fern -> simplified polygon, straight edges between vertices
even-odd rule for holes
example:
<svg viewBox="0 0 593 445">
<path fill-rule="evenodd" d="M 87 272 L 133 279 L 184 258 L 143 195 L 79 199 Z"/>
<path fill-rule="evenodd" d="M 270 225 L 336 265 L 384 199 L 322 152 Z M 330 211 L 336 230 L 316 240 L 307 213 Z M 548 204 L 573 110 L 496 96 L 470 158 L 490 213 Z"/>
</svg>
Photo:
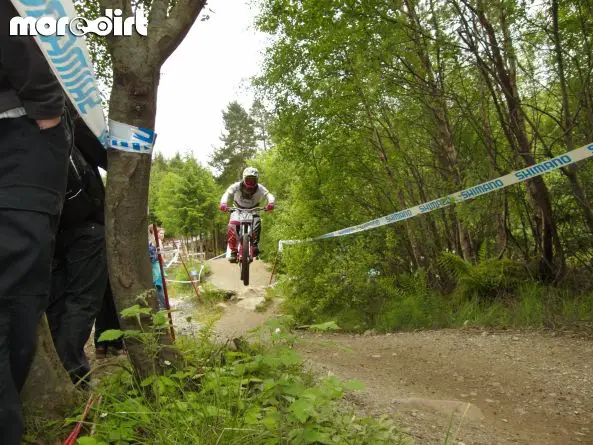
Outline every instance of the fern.
<svg viewBox="0 0 593 445">
<path fill-rule="evenodd" d="M 446 251 L 441 254 L 438 260 L 438 264 L 444 271 L 446 273 L 457 282 L 464 276 L 470 273 L 472 265 L 464 260 L 453 252 Z"/>
<path fill-rule="evenodd" d="M 493 257 L 494 253 L 494 241 L 490 239 L 486 240 L 481 244 L 479 248 L 477 258 L 478 256 L 478 261 L 481 263 L 488 260 L 488 259 Z"/>
</svg>

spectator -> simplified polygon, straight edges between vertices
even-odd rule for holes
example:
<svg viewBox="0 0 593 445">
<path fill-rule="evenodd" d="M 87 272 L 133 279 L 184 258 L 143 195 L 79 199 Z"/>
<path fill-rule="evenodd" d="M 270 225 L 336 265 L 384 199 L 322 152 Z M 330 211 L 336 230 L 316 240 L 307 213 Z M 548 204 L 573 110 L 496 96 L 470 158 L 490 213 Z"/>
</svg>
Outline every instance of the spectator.
<svg viewBox="0 0 593 445">
<path fill-rule="evenodd" d="M 36 328 L 49 297 L 51 282 L 51 262 L 53 254 L 55 233 L 65 193 L 69 151 L 71 144 L 70 122 L 64 112 L 64 93 L 32 36 L 9 36 L 9 19 L 19 15 L 9 0 L 0 0 L 0 247 L 0 381 L 0 443 L 4 445 L 20 445 L 24 427 L 19 393 L 24 385 L 30 369 L 36 345 Z"/>
<path fill-rule="evenodd" d="M 157 251 L 155 238 L 154 237 L 153 226 L 149 224 L 148 229 L 149 241 L 148 245 L 149 255 L 152 267 L 153 284 L 156 288 L 158 301 L 160 310 L 166 309 L 165 299 L 163 285 L 163 279 L 160 268 L 160 264 Z M 160 232 L 157 228 L 159 240 L 161 240 Z"/>
<path fill-rule="evenodd" d="M 52 275 L 52 290 L 49 305 L 46 312 L 56 350 L 73 383 L 78 384 L 84 389 L 88 389 L 90 384 L 90 367 L 83 348 L 90 336 L 95 319 L 101 308 L 108 283 L 108 275 L 104 223 L 104 205 L 105 193 L 98 167 L 106 168 L 106 150 L 79 116 L 75 121 L 75 144 L 70 160 L 70 169 L 68 173 L 68 187 L 57 234 Z"/>
</svg>

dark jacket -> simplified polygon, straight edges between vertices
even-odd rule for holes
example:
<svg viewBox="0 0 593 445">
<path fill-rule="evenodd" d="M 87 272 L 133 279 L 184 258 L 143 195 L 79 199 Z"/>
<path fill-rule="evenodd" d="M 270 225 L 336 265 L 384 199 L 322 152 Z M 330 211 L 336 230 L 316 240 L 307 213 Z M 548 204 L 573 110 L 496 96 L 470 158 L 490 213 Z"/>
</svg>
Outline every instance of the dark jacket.
<svg viewBox="0 0 593 445">
<path fill-rule="evenodd" d="M 104 215 L 105 189 L 100 174 L 99 167 L 107 171 L 107 152 L 104 146 L 103 146 L 81 118 L 78 116 L 74 118 L 74 143 L 81 153 L 92 170 L 95 177 L 94 186 L 92 193 L 100 202 L 88 217 L 88 220 L 99 223 L 104 225 Z"/>
<path fill-rule="evenodd" d="M 72 117 L 74 142 L 70 158 L 66 194 L 59 225 L 60 230 L 66 230 L 87 225 L 89 222 L 104 225 L 105 188 L 99 171 L 99 167 L 107 171 L 107 154 L 105 149 L 74 108 L 69 100 L 67 100 L 68 115 Z"/>
<path fill-rule="evenodd" d="M 42 119 L 53 118 L 61 115 L 64 107 L 64 96 L 61 86 L 51 70 L 44 56 L 33 37 L 29 36 L 10 36 L 10 19 L 19 15 L 9 0 L 0 0 L 0 113 L 13 108 L 24 107 L 29 117 L 33 119 Z"/>
</svg>

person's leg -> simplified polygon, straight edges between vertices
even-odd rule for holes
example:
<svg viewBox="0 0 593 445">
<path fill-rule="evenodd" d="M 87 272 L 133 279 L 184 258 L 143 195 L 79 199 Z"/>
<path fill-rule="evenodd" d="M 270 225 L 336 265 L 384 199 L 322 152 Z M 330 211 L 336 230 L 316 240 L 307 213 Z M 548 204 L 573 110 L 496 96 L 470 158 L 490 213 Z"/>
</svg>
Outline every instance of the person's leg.
<svg viewBox="0 0 593 445">
<path fill-rule="evenodd" d="M 64 291 L 66 276 L 66 271 L 63 258 L 59 252 L 61 240 L 57 240 L 56 252 L 54 255 L 52 265 L 52 276 L 51 289 L 48 306 L 47 307 L 45 313 L 55 346 L 56 346 L 56 340 L 60 335 L 60 320 L 65 312 L 66 308 L 64 296 Z"/>
<path fill-rule="evenodd" d="M 227 240 L 229 248 L 231 252 L 231 259 L 230 257 L 231 262 L 236 262 L 237 258 L 237 243 L 239 222 L 235 216 L 235 211 L 231 215 L 227 228 Z"/>
<path fill-rule="evenodd" d="M 123 349 L 123 342 L 121 338 L 116 340 L 98 342 L 100 335 L 107 330 L 120 330 L 120 324 L 110 284 L 108 281 L 106 288 L 101 309 L 96 317 L 94 341 L 96 350 L 96 357 L 101 359 L 101 355 L 105 356 L 110 347 L 119 351 Z"/>
<path fill-rule="evenodd" d="M 84 346 L 90 335 L 96 317 L 101 308 L 108 278 L 104 226 L 98 223 L 90 222 L 78 228 L 68 229 L 72 235 L 69 240 L 65 257 L 66 278 L 63 296 L 65 309 L 59 320 L 59 336 L 54 339 L 57 351 L 65 368 L 69 373 L 73 383 L 83 378 L 84 384 L 91 381 L 87 374 L 91 371 L 84 350 Z"/>
<path fill-rule="evenodd" d="M 41 131 L 35 121 L 26 117 L 10 119 L 0 119 L 0 334 L 0 443 L 4 445 L 20 445 L 23 429 L 23 425 L 19 393 L 27 379 L 35 351 L 38 322 L 48 303 L 51 281 L 51 267 L 57 222 L 65 194 L 71 133 L 64 123 Z"/>
<path fill-rule="evenodd" d="M 36 347 L 36 330 L 39 318 L 48 302 L 51 277 L 51 261 L 53 250 L 56 217 L 39 212 L 18 210 L 0 209 L 0 263 L 2 267 L 0 271 L 0 443 L 7 445 L 19 445 L 23 430 L 23 423 L 19 393 L 27 378 Z"/>
<path fill-rule="evenodd" d="M 164 290 L 163 286 L 157 285 L 155 285 L 156 290 L 157 294 L 157 298 L 159 303 L 159 310 L 163 310 L 166 309 L 166 304 L 165 299 Z"/>
</svg>

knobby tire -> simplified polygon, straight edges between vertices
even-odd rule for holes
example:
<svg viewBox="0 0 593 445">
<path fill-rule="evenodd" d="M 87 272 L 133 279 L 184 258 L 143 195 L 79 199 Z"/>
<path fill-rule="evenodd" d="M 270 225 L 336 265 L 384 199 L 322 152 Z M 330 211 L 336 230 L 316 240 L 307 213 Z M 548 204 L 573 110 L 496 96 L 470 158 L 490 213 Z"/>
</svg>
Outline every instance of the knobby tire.
<svg viewBox="0 0 593 445">
<path fill-rule="evenodd" d="M 245 233 L 242 238 L 242 256 L 241 273 L 243 282 L 245 286 L 249 285 L 250 248 L 249 235 Z"/>
</svg>

